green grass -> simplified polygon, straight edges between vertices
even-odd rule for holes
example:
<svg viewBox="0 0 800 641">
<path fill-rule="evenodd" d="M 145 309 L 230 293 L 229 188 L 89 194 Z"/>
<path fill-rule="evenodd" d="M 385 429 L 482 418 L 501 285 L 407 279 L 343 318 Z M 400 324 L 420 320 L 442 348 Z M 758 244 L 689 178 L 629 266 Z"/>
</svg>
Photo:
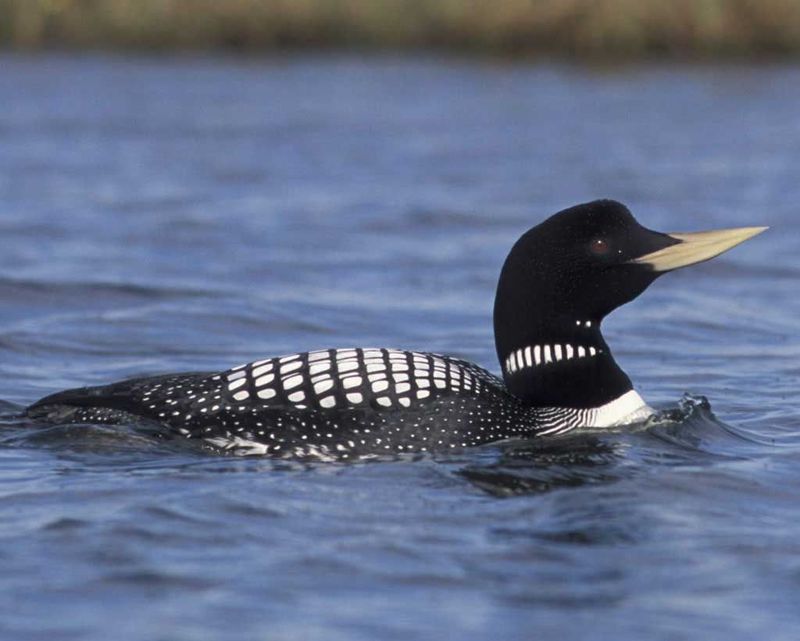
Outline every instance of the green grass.
<svg viewBox="0 0 800 641">
<path fill-rule="evenodd" d="M 800 0 L 0 0 L 0 47 L 19 50 L 54 48 L 81 49 L 204 50 L 262 51 L 299 48 L 435 49 L 503 54 L 596 57 L 662 56 L 667 57 L 705 57 L 796 54 L 800 52 Z"/>
</svg>

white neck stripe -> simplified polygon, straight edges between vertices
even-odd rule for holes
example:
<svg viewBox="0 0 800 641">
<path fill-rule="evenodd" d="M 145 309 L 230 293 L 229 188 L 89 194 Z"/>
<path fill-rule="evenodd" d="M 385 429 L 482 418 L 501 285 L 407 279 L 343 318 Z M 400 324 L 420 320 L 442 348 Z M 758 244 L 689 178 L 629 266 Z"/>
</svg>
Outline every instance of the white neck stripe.
<svg viewBox="0 0 800 641">
<path fill-rule="evenodd" d="M 593 357 L 604 352 L 594 347 L 576 346 L 569 344 L 558 344 L 552 345 L 546 344 L 529 346 L 512 351 L 505 360 L 504 369 L 506 374 L 513 374 L 523 369 L 535 367 L 546 364 L 579 358 Z"/>
</svg>

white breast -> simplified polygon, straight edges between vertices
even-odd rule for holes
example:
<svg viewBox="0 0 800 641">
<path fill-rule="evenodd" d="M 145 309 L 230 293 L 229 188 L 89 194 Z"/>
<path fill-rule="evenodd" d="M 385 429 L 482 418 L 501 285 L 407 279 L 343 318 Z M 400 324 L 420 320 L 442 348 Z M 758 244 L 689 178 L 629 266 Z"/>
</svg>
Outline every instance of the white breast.
<svg viewBox="0 0 800 641">
<path fill-rule="evenodd" d="M 587 411 L 584 427 L 611 427 L 630 424 L 642 421 L 652 415 L 654 411 L 635 390 L 631 390 L 603 406 Z"/>
</svg>

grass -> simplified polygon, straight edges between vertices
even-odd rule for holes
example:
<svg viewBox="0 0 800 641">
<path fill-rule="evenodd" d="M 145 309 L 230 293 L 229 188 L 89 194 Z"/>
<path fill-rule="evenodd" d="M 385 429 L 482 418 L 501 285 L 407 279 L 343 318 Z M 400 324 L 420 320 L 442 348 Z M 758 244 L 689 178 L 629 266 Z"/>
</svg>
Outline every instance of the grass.
<svg viewBox="0 0 800 641">
<path fill-rule="evenodd" d="M 62 49 L 218 50 L 259 51 L 306 48 L 436 49 L 500 54 L 584 57 L 713 57 L 763 55 L 794 55 L 800 53 L 800 0 L 0 0 L 0 47 L 17 50 Z"/>
</svg>

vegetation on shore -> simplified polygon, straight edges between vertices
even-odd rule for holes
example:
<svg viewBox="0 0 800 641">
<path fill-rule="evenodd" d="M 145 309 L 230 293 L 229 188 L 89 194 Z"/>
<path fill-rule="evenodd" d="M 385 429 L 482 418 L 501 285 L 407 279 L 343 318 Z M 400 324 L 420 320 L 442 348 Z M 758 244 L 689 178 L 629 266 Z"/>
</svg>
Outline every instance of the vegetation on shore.
<svg viewBox="0 0 800 641">
<path fill-rule="evenodd" d="M 800 53 L 800 0 L 0 0 L 0 47 L 13 50 L 74 49 L 207 50 L 262 51 L 305 48 L 435 49 L 503 54 L 590 57 L 709 57 L 759 55 L 786 55 Z"/>
</svg>

